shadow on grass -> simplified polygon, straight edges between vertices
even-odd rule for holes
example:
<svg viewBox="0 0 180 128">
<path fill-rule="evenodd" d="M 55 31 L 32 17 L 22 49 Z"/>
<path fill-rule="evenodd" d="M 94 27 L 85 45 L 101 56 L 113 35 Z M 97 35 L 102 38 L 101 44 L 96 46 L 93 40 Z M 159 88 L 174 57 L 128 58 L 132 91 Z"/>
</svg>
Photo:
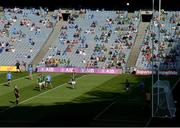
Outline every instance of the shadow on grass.
<svg viewBox="0 0 180 128">
<path fill-rule="evenodd" d="M 67 87 L 66 85 L 66 88 L 71 89 L 75 89 L 77 88 L 73 88 L 72 85 L 68 85 Z"/>
<path fill-rule="evenodd" d="M 12 104 L 15 104 L 17 102 L 13 101 L 8 101 Z"/>
<path fill-rule="evenodd" d="M 2 84 L 5 86 L 9 87 L 9 85 L 7 84 Z"/>
<path fill-rule="evenodd" d="M 25 79 L 30 80 L 32 80 L 28 77 L 29 76 L 25 77 Z"/>
<path fill-rule="evenodd" d="M 10 109 L 4 112 L 0 113 L 0 126 L 93 126 L 91 125 L 96 126 L 94 122 L 94 118 L 103 110 L 110 104 L 116 100 L 117 100 L 117 104 L 114 105 L 116 106 L 120 106 L 125 103 L 121 108 L 113 110 L 111 110 L 112 112 L 106 116 L 109 118 L 113 118 L 113 114 L 117 112 L 118 109 L 119 113 L 120 113 L 124 111 L 128 111 L 128 109 L 133 109 L 131 108 L 134 103 L 134 102 L 130 105 L 126 106 L 126 102 L 118 102 L 119 98 L 121 99 L 119 100 L 126 100 L 128 94 L 124 93 L 125 94 L 121 94 L 116 92 L 107 92 L 99 90 L 93 90 L 87 93 L 86 93 L 82 96 L 76 98 L 70 102 L 55 102 L 54 104 L 47 106 L 49 105 L 43 106 L 44 105 L 30 106 L 21 106 L 21 105 Z M 126 114 L 126 118 L 127 118 L 133 114 L 137 114 L 139 112 L 143 113 L 141 109 L 140 111 L 134 111 L 134 113 L 128 113 Z M 143 126 L 142 122 L 139 124 L 135 124 L 135 126 Z M 116 120 L 120 119 L 124 119 L 120 116 L 119 115 L 116 119 Z M 122 126 L 120 122 L 119 124 L 115 124 L 118 126 Z M 2 110 L 6 108 L 0 107 L 1 111 Z M 130 126 L 127 124 L 122 124 L 125 126 Z"/>
<path fill-rule="evenodd" d="M 40 92 L 39 88 L 37 87 L 36 86 L 33 90 Z"/>
</svg>

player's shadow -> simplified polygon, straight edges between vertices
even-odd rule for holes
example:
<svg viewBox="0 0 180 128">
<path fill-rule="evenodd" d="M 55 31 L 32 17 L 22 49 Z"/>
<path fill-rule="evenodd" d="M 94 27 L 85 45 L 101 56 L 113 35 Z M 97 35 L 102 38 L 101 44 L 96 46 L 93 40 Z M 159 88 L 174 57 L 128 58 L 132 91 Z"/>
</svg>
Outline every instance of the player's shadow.
<svg viewBox="0 0 180 128">
<path fill-rule="evenodd" d="M 39 87 L 35 87 L 33 90 L 40 92 Z M 41 91 L 49 90 L 48 89 L 44 88 L 41 88 Z"/>
<path fill-rule="evenodd" d="M 3 84 L 3 85 L 8 87 L 10 85 L 6 84 Z"/>
<path fill-rule="evenodd" d="M 30 80 L 31 80 L 29 77 L 25 77 L 25 79 Z"/>
<path fill-rule="evenodd" d="M 66 85 L 66 88 L 73 89 L 74 89 L 70 83 L 67 87 Z"/>
<path fill-rule="evenodd" d="M 129 82 L 130 85 L 135 85 L 139 84 L 139 82 Z M 125 82 L 123 83 L 118 83 L 122 85 L 123 85 L 127 84 Z"/>
<path fill-rule="evenodd" d="M 15 104 L 15 101 L 9 101 L 10 103 Z"/>
<path fill-rule="evenodd" d="M 34 87 L 36 88 L 32 89 L 39 92 L 39 88 L 38 87 Z"/>
</svg>

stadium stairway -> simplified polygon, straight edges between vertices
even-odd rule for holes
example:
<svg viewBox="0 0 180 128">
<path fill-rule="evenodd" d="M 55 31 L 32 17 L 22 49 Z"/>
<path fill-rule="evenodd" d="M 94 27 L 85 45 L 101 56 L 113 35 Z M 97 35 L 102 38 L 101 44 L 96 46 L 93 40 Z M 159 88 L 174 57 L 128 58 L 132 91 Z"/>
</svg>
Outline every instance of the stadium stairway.
<svg viewBox="0 0 180 128">
<path fill-rule="evenodd" d="M 40 64 L 39 63 L 43 58 L 46 54 L 49 48 L 52 44 L 57 38 L 60 31 L 60 28 L 67 22 L 65 22 L 61 20 L 62 21 L 57 21 L 57 23 L 56 23 L 52 32 L 49 36 L 47 40 L 39 52 L 33 60 L 32 63 L 34 65 Z M 50 13 L 47 15 L 51 16 L 52 14 L 52 12 L 48 12 Z"/>
<path fill-rule="evenodd" d="M 4 12 L 0 10 L 0 17 L 4 15 L 3 13 Z M 1 7 L 1 6 L 0 5 L 0 7 Z"/>
<path fill-rule="evenodd" d="M 145 31 L 149 24 L 149 22 L 140 22 L 137 36 L 134 44 L 131 51 L 128 62 L 127 61 L 127 66 L 128 68 L 135 67 L 138 56 L 140 51 L 141 45 L 144 39 L 145 33 Z"/>
<path fill-rule="evenodd" d="M 131 18 L 132 17 L 134 13 L 128 13 L 128 18 Z"/>
</svg>

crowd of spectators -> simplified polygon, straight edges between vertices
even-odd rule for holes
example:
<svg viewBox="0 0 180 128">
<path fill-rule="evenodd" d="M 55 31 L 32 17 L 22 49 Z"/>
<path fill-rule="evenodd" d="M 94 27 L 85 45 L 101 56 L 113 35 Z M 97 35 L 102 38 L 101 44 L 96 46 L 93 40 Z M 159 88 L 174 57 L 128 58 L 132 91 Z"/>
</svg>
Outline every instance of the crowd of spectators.
<svg viewBox="0 0 180 128">
<path fill-rule="evenodd" d="M 45 61 L 48 57 L 48 54 L 53 56 L 53 60 L 54 58 L 63 59 L 69 58 L 72 60 L 70 65 L 78 67 L 80 66 L 83 67 L 109 68 L 122 68 L 126 65 L 127 59 L 134 41 L 137 34 L 138 25 L 140 20 L 139 14 L 136 11 L 132 17 L 128 18 L 126 11 L 102 11 L 80 10 L 79 13 L 72 13 L 68 18 L 67 24 L 62 25 L 59 35 L 58 40 L 55 47 L 49 50 L 49 51 L 44 59 Z M 59 65 L 64 66 L 62 63 L 58 63 Z M 78 62 L 72 62 L 74 61 L 80 61 Z"/>
<path fill-rule="evenodd" d="M 62 59 L 52 58 L 54 57 L 50 58 L 52 57 L 45 59 L 47 60 L 42 60 L 41 63 L 42 64 L 46 66 L 47 67 L 57 67 L 61 64 L 67 67 L 70 66 L 68 67 L 72 66 L 70 64 L 70 59 Z"/>
<path fill-rule="evenodd" d="M 178 65 L 177 59 L 180 55 L 180 47 L 178 43 L 180 40 L 180 27 L 179 23 L 180 19 L 180 14 L 177 12 L 168 12 L 162 11 L 161 18 L 161 22 L 159 22 L 158 17 L 158 12 L 155 13 L 153 19 L 149 28 L 147 28 L 145 37 L 137 63 L 137 68 L 142 69 L 147 69 L 145 70 L 152 69 L 152 67 L 153 67 L 157 69 L 159 65 L 159 69 L 164 71 L 167 70 L 176 71 L 177 69 L 177 63 Z M 154 45 L 153 48 L 153 57 L 152 54 L 152 41 Z M 152 58 L 154 62 L 153 66 L 152 64 Z"/>
<path fill-rule="evenodd" d="M 25 60 L 29 59 L 29 63 L 30 61 L 34 55 L 34 51 L 38 51 L 38 50 L 37 46 L 41 46 L 41 45 L 44 41 L 39 40 L 43 37 L 45 39 L 49 37 L 43 33 L 46 32 L 48 33 L 53 29 L 54 25 L 54 21 L 51 20 L 53 19 L 47 18 L 48 10 L 47 8 L 41 9 L 43 8 L 37 9 L 32 8 L 30 9 L 21 9 L 16 7 L 14 8 L 5 8 L 3 14 L 0 18 L 0 49 L 1 57 L 4 58 L 7 54 L 4 53 L 8 52 L 9 54 L 7 55 L 15 57 L 10 58 L 9 62 L 6 63 L 3 61 L 0 62 L 1 64 L 8 65 L 15 63 L 16 59 L 21 60 Z M 42 43 L 39 42 L 41 41 Z M 31 49 L 29 50 L 26 49 Z M 26 52 L 24 53 L 21 52 Z"/>
<path fill-rule="evenodd" d="M 100 35 L 98 34 L 95 35 L 94 40 L 96 42 L 96 46 L 94 52 L 91 57 L 91 60 L 95 60 L 96 63 L 95 64 L 99 62 L 104 62 L 106 63 L 100 67 L 103 68 L 124 68 L 126 64 L 129 52 L 135 40 L 135 38 L 137 34 L 138 25 L 139 21 L 139 17 L 138 15 L 134 15 L 130 18 L 127 17 L 127 15 L 122 15 L 125 14 L 121 12 L 117 12 L 118 15 L 114 18 L 109 18 L 108 16 L 105 20 L 104 24 L 100 25 L 100 27 L 98 28 L 101 34 Z M 93 22 L 94 26 L 95 28 L 97 24 L 97 22 Z M 112 36 L 116 36 L 115 37 L 113 41 Z M 93 62 L 90 62 L 90 66 L 91 64 Z M 106 48 L 105 46 L 106 43 Z"/>
<path fill-rule="evenodd" d="M 102 11 L 82 10 L 79 11 L 75 11 L 70 14 L 68 18 L 67 24 L 62 25 L 57 41 L 57 44 L 53 47 L 49 48 L 50 53 L 40 62 L 46 66 L 51 66 L 55 67 L 60 66 L 76 66 L 102 68 L 125 68 L 131 49 L 135 41 L 137 34 L 140 17 L 139 12 L 134 12 L 133 17 L 128 17 L 126 11 Z M 37 48 L 39 44 L 38 38 L 42 41 L 45 32 L 53 31 L 52 30 L 55 24 L 53 20 L 61 20 L 63 17 L 61 9 L 54 11 L 54 12 L 51 18 L 47 18 L 48 10 L 47 8 L 33 9 L 21 9 L 16 7 L 11 9 L 4 9 L 4 16 L 0 16 L 0 51 L 1 57 L 10 54 L 3 54 L 6 53 L 11 53 L 14 57 L 14 61 L 18 60 L 18 63 L 22 62 L 22 64 L 33 58 L 33 53 L 38 51 L 41 47 Z M 179 12 L 166 12 L 162 10 L 161 17 L 161 21 L 159 22 L 158 12 L 154 13 L 150 26 L 146 30 L 146 34 L 144 38 L 136 66 L 140 69 L 152 69 L 152 67 L 157 68 L 159 64 L 160 70 L 176 70 L 179 63 L 177 61 L 180 56 L 180 46 L 178 43 L 180 40 L 180 16 Z M 48 39 L 48 34 L 44 36 Z M 152 66 L 152 58 L 154 62 Z M 152 49 L 154 53 L 152 56 Z M 22 50 L 21 47 L 26 49 Z M 2 60 L 0 64 L 3 64 Z M 152 41 L 154 45 L 152 46 Z"/>
</svg>

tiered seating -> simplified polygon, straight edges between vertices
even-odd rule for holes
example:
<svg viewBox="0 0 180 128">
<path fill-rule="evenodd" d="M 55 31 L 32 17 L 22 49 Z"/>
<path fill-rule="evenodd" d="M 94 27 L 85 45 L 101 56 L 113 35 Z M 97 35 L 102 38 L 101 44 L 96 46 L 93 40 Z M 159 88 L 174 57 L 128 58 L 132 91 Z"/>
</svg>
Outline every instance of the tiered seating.
<svg viewBox="0 0 180 128">
<path fill-rule="evenodd" d="M 141 69 L 148 70 L 152 69 L 152 64 L 151 62 L 152 58 L 151 54 L 152 46 L 152 37 L 154 41 L 154 53 L 153 57 L 154 63 L 154 67 L 156 67 L 158 66 L 158 62 L 160 62 L 160 64 L 159 68 L 164 71 L 167 70 L 177 70 L 178 61 L 180 57 L 180 43 L 179 45 L 180 39 L 180 13 L 178 12 L 163 12 L 161 16 L 160 29 L 160 34 L 157 33 L 159 33 L 158 22 L 158 12 L 155 12 L 154 17 L 151 23 L 149 28 L 147 28 L 147 31 L 145 36 L 144 41 L 142 44 L 141 52 L 140 52 L 136 65 L 138 69 Z M 157 41 L 160 39 L 160 42 Z M 159 50 L 159 54 L 158 52 Z"/>
<path fill-rule="evenodd" d="M 122 66 L 125 66 L 130 52 L 132 44 L 133 44 L 135 39 L 139 22 L 140 21 L 138 12 L 135 12 L 132 19 L 127 18 L 127 12 L 125 11 L 120 12 L 112 11 L 96 11 L 86 10 L 85 14 L 72 15 L 69 19 L 68 25 L 62 27 L 60 32 L 59 37 L 54 44 L 49 50 L 45 57 L 42 61 L 40 65 L 53 66 L 64 66 L 87 67 L 110 68 L 122 68 Z"/>
<path fill-rule="evenodd" d="M 45 42 L 52 31 L 55 23 L 56 21 L 49 17 L 48 19 L 47 14 L 48 12 L 44 9 L 22 9 L 16 8 L 12 9 L 6 8 L 8 9 L 4 9 L 4 17 L 0 17 L 0 65 L 14 65 L 18 59 L 19 63 L 20 62 L 24 61 L 25 63 L 30 64 L 33 59 L 39 51 Z"/>
</svg>

